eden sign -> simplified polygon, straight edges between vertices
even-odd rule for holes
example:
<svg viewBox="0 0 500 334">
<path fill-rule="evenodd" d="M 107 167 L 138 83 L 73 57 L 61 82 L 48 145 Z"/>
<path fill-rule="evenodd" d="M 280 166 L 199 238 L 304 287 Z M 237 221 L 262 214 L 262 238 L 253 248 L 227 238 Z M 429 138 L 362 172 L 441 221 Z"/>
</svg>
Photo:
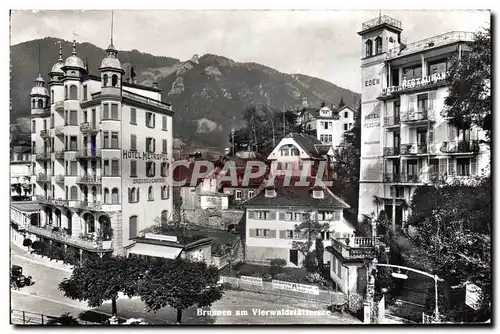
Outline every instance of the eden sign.
<svg viewBox="0 0 500 334">
<path fill-rule="evenodd" d="M 168 157 L 167 153 L 163 153 L 157 154 L 159 153 L 142 152 L 130 150 L 123 150 L 123 159 L 132 159 L 137 160 L 135 159 L 144 160 L 160 160 L 167 161 Z"/>
</svg>

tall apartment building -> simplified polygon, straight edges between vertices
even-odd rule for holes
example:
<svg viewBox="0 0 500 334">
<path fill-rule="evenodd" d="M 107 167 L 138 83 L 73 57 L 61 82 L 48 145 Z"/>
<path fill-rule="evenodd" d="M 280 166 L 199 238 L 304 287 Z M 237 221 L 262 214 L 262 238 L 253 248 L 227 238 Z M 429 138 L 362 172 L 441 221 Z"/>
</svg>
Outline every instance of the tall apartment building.
<svg viewBox="0 0 500 334">
<path fill-rule="evenodd" d="M 362 135 L 359 210 L 360 215 L 384 210 L 397 226 L 406 220 L 412 195 L 418 186 L 434 183 L 439 180 L 448 180 L 452 177 L 468 177 L 480 174 L 490 161 L 490 149 L 479 142 L 485 137 L 483 131 L 475 128 L 465 131 L 457 131 L 441 113 L 449 88 L 448 74 L 450 57 L 457 52 L 459 57 L 468 50 L 468 45 L 473 39 L 473 33 L 454 31 L 408 44 L 403 42 L 401 22 L 386 15 L 364 23 L 360 32 L 363 53 L 361 61 L 362 75 Z"/>
<path fill-rule="evenodd" d="M 31 92 L 32 151 L 34 198 L 42 207 L 40 214 L 40 226 L 28 226 L 29 232 L 82 251 L 123 254 L 123 248 L 131 243 L 130 238 L 136 237 L 139 231 L 160 221 L 169 219 L 173 212 L 170 177 L 167 173 L 172 156 L 172 119 L 173 113 L 171 105 L 161 102 L 161 91 L 155 83 L 151 88 L 123 78 L 124 72 L 112 42 L 108 48 L 99 68 L 99 76 L 89 74 L 87 67 L 77 54 L 75 40 L 72 54 L 64 62 L 61 48 L 58 62 L 53 66 L 49 74 L 50 79 L 47 90 L 43 77 L 39 75 Z"/>
</svg>

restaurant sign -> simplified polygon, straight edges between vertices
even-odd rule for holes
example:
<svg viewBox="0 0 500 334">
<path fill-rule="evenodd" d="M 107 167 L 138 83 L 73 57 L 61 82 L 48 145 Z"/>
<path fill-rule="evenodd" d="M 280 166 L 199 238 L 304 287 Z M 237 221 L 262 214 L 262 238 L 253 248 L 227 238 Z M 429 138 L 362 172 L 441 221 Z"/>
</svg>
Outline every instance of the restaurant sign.
<svg viewBox="0 0 500 334">
<path fill-rule="evenodd" d="M 449 74 L 448 72 L 442 72 L 440 73 L 435 73 L 431 75 L 420 78 L 415 78 L 407 80 L 403 80 L 401 86 L 394 86 L 388 87 L 383 89 L 383 95 L 389 95 L 398 91 L 408 89 L 420 87 L 430 84 L 433 84 L 447 79 Z"/>
<path fill-rule="evenodd" d="M 161 153 L 141 152 L 133 150 L 123 150 L 123 159 L 132 159 L 137 160 L 135 159 L 150 160 L 158 160 L 167 161 L 168 159 L 168 154 L 166 153 Z"/>
</svg>

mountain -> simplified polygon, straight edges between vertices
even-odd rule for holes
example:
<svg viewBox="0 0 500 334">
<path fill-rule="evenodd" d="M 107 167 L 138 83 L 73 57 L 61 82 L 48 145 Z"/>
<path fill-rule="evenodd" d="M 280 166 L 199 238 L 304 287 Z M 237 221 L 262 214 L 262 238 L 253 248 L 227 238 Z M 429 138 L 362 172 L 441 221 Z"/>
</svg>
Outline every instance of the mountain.
<svg viewBox="0 0 500 334">
<path fill-rule="evenodd" d="M 205 148 L 210 147 L 221 148 L 228 145 L 228 133 L 232 127 L 238 128 L 243 125 L 242 118 L 245 107 L 249 105 L 267 105 L 278 110 L 298 107 L 305 96 L 310 105 L 319 107 L 322 102 L 328 104 L 338 104 L 341 98 L 348 104 L 355 100 L 360 101 L 360 95 L 324 80 L 300 74 L 286 74 L 260 64 L 236 62 L 225 57 L 209 54 L 199 57 L 195 55 L 189 60 L 182 62 L 178 59 L 156 56 L 134 50 L 131 51 L 119 51 L 118 56 L 126 72 L 125 77 L 129 75 L 131 65 L 136 71 L 138 83 L 148 85 L 157 82 L 163 91 L 162 96 L 163 101 L 171 103 L 175 111 L 174 122 L 174 136 L 190 146 Z M 49 79 L 47 74 L 58 59 L 58 39 L 51 37 L 27 42 L 11 46 L 11 57 L 12 71 L 11 80 L 12 124 L 17 118 L 29 116 L 29 99 L 28 95 L 39 72 L 39 49 L 40 51 L 40 68 L 45 81 Z M 91 74 L 98 74 L 98 68 L 102 59 L 105 55 L 105 51 L 89 43 L 77 44 L 78 56 L 87 63 Z M 64 60 L 72 53 L 72 42 L 62 40 Z"/>
</svg>

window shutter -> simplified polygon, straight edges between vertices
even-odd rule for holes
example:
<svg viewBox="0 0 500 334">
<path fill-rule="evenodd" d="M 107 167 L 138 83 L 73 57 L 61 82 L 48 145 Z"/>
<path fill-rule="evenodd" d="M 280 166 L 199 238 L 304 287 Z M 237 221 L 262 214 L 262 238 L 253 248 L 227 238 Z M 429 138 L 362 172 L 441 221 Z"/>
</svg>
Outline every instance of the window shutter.
<svg viewBox="0 0 500 334">
<path fill-rule="evenodd" d="M 167 151 L 167 141 L 168 140 L 164 139 L 162 141 L 162 153 L 166 153 Z"/>
<path fill-rule="evenodd" d="M 132 189 L 130 188 L 128 188 L 128 200 L 130 204 L 132 201 Z"/>
<path fill-rule="evenodd" d="M 269 230 L 269 238 L 276 238 L 276 230 Z"/>
<path fill-rule="evenodd" d="M 286 220 L 286 216 L 285 212 L 279 212 L 279 219 L 280 221 L 284 221 Z"/>
<path fill-rule="evenodd" d="M 155 114 L 154 113 L 152 114 L 153 120 L 153 127 L 155 127 Z"/>
<path fill-rule="evenodd" d="M 255 237 L 256 235 L 256 230 L 254 229 L 249 229 L 250 238 L 251 237 Z"/>
<path fill-rule="evenodd" d="M 287 231 L 285 230 L 279 230 L 279 238 L 282 239 L 286 239 L 286 235 Z"/>
<path fill-rule="evenodd" d="M 132 123 L 136 123 L 136 110 L 135 108 L 131 108 L 130 119 L 131 117 L 130 122 Z"/>
<path fill-rule="evenodd" d="M 140 197 L 140 189 L 141 188 L 137 187 L 137 195 L 136 200 L 138 203 L 140 199 L 139 195 Z"/>
<path fill-rule="evenodd" d="M 276 212 L 270 212 L 269 218 L 270 216 L 269 220 L 276 220 Z"/>
<path fill-rule="evenodd" d="M 152 139 L 153 145 L 153 152 L 156 152 L 156 139 L 154 138 Z"/>
<path fill-rule="evenodd" d="M 477 163 L 476 158 L 471 158 L 471 176 L 476 176 L 477 174 Z"/>
</svg>

